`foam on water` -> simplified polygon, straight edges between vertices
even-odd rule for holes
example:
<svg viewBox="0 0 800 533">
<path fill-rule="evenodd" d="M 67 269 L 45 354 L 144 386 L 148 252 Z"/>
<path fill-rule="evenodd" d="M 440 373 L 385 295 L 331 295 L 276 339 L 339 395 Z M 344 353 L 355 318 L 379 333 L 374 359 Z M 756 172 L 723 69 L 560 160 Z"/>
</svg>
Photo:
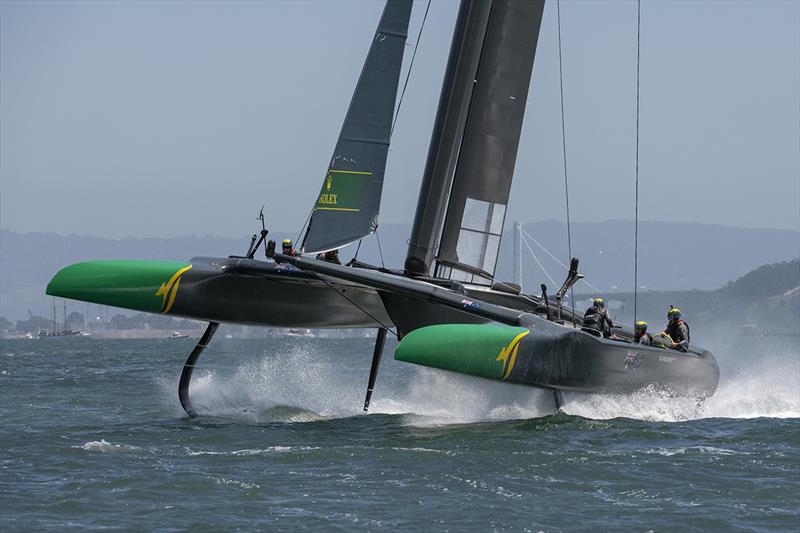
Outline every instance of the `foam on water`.
<svg viewBox="0 0 800 533">
<path fill-rule="evenodd" d="M 192 380 L 191 395 L 193 403 L 202 415 L 248 420 L 252 422 L 276 421 L 291 422 L 308 422 L 361 415 L 361 400 L 364 394 L 366 377 L 327 354 L 317 353 L 318 346 L 296 346 L 287 352 L 267 355 L 239 366 L 233 374 L 227 375 L 212 371 L 200 372 Z M 724 371 L 716 395 L 701 403 L 691 398 L 674 397 L 662 392 L 647 389 L 627 395 L 565 393 L 563 411 L 567 414 L 593 419 L 629 418 L 656 421 L 679 421 L 709 418 L 800 417 L 800 360 L 797 355 L 789 353 L 760 358 L 749 364 L 727 365 L 721 360 Z M 434 425 L 496 420 L 535 418 L 555 414 L 552 392 L 529 387 L 507 384 L 421 367 L 412 367 L 407 380 L 393 381 L 379 378 L 369 413 L 402 415 L 409 425 Z M 175 382 L 162 383 L 170 397 L 174 398 Z"/>
<path fill-rule="evenodd" d="M 99 441 L 93 441 L 87 442 L 80 446 L 75 446 L 73 447 L 87 451 L 106 453 L 121 453 L 138 450 L 138 447 L 128 445 L 111 443 L 103 439 Z"/>
</svg>

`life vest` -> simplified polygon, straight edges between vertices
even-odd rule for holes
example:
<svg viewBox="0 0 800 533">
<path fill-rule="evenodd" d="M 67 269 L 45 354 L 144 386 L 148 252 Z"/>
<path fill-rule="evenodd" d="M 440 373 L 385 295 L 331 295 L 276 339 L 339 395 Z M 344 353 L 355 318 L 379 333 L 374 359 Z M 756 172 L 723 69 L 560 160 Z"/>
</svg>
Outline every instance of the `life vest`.
<svg viewBox="0 0 800 533">
<path fill-rule="evenodd" d="M 583 322 L 584 327 L 589 327 L 600 330 L 602 325 L 601 322 L 601 309 L 597 306 L 592 306 L 587 309 L 584 315 Z"/>
<path fill-rule="evenodd" d="M 690 342 L 690 329 L 688 323 L 681 319 L 677 319 L 679 320 L 673 324 L 669 324 L 667 328 L 667 332 L 670 336 L 675 342 L 679 342 L 684 339 L 678 337 L 682 336 L 680 326 L 682 324 L 686 326 L 686 339 L 689 344 Z"/>
</svg>

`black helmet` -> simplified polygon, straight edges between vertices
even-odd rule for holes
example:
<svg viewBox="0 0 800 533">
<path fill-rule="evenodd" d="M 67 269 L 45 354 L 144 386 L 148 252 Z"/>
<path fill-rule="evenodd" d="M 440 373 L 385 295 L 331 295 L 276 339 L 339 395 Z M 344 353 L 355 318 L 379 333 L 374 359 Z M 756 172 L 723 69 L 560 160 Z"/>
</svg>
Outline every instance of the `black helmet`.
<svg viewBox="0 0 800 533">
<path fill-rule="evenodd" d="M 594 304 L 595 305 L 601 308 L 603 308 L 605 307 L 605 303 L 603 298 L 601 298 L 597 297 L 599 298 L 594 298 L 593 302 Z"/>
</svg>

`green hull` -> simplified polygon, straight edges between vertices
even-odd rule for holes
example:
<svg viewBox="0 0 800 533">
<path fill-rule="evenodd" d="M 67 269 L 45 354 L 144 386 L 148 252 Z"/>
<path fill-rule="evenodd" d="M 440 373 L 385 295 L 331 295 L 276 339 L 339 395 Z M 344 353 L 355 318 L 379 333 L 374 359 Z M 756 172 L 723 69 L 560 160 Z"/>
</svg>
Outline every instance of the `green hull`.
<svg viewBox="0 0 800 533">
<path fill-rule="evenodd" d="M 67 267 L 58 272 L 48 284 L 46 293 L 50 295 L 135 310 L 156 313 L 168 313 L 172 307 L 179 290 L 182 276 L 193 267 L 190 263 L 182 262 L 134 260 L 102 260 L 78 263 Z"/>
<path fill-rule="evenodd" d="M 395 351 L 396 360 L 428 366 L 498 380 L 507 379 L 515 363 L 520 340 L 530 332 L 527 328 L 498 325 L 445 324 L 420 328 L 411 332 L 405 336 Z"/>
</svg>

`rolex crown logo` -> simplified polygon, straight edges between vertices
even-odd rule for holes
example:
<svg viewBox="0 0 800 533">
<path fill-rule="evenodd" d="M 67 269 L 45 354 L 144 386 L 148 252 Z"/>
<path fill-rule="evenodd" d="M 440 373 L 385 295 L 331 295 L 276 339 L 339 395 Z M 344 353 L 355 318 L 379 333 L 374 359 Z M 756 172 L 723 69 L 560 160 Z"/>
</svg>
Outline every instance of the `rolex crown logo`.
<svg viewBox="0 0 800 533">
<path fill-rule="evenodd" d="M 329 193 L 330 192 L 332 185 L 332 177 L 330 174 L 327 176 L 326 183 L 326 189 Z"/>
</svg>

